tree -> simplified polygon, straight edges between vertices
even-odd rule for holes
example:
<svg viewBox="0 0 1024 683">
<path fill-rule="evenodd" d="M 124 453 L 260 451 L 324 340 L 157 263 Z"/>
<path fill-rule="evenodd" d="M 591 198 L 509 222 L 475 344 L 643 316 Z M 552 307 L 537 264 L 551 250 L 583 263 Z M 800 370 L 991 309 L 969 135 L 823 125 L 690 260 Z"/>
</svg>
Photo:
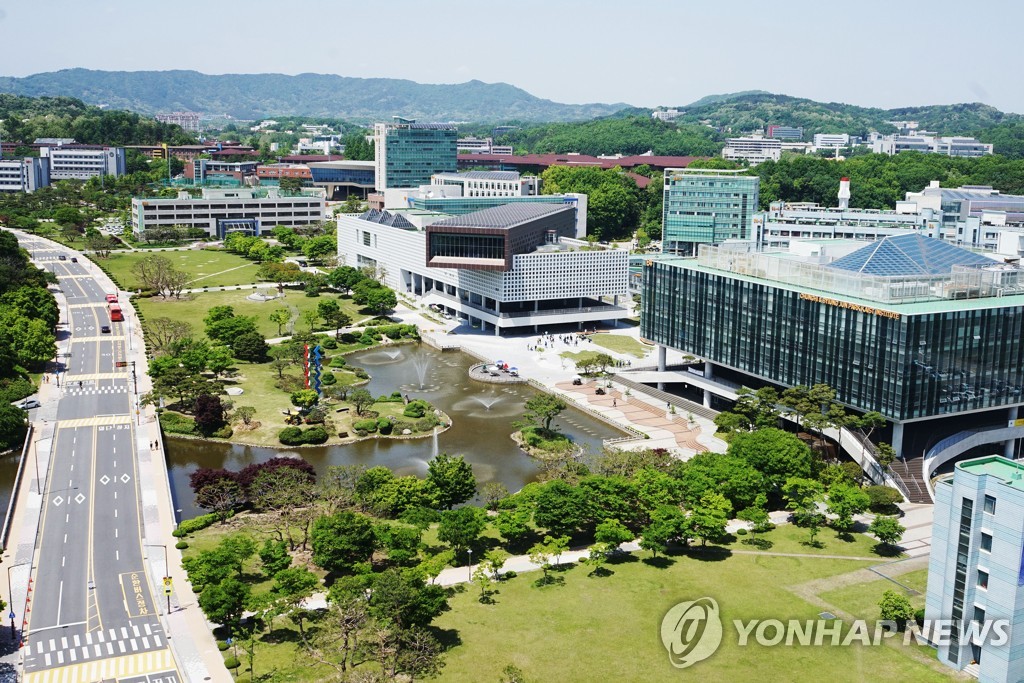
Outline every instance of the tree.
<svg viewBox="0 0 1024 683">
<path fill-rule="evenodd" d="M 768 513 L 765 508 L 767 501 L 765 494 L 759 494 L 753 504 L 749 507 L 742 510 L 737 514 L 737 519 L 751 523 L 751 533 L 762 533 L 771 530 L 774 526 Z"/>
<path fill-rule="evenodd" d="M 833 523 L 836 528 L 841 531 L 847 531 L 853 526 L 853 516 L 862 513 L 868 508 L 870 501 L 868 494 L 858 487 L 841 482 L 833 484 L 828 490 L 827 499 L 827 511 L 837 517 Z"/>
<path fill-rule="evenodd" d="M 315 390 L 311 389 L 302 389 L 291 394 L 290 399 L 292 404 L 302 410 L 307 411 L 313 408 L 319 401 L 319 396 Z"/>
<path fill-rule="evenodd" d="M 308 541 L 309 529 L 316 515 L 314 504 L 317 492 L 313 476 L 303 468 L 290 466 L 273 466 L 260 469 L 247 485 L 248 499 L 254 511 L 276 513 L 269 520 L 281 540 L 286 540 L 291 548 L 295 549 L 299 543 L 292 534 L 296 531 L 301 532 L 301 546 L 304 550 Z M 245 469 L 238 477 L 244 481 L 249 478 Z"/>
<path fill-rule="evenodd" d="M 232 630 L 237 627 L 251 596 L 251 589 L 248 583 L 229 577 L 217 584 L 207 585 L 199 596 L 199 604 L 210 621 L 227 626 Z"/>
<path fill-rule="evenodd" d="M 348 397 L 348 401 L 353 404 L 356 409 L 357 414 L 362 415 L 365 409 L 372 405 L 375 401 L 374 399 L 367 389 L 359 388 L 351 391 Z"/>
<path fill-rule="evenodd" d="M 288 308 L 277 308 L 269 316 L 269 320 L 278 326 L 278 336 L 282 336 L 284 325 L 288 324 L 291 318 L 291 314 Z"/>
<path fill-rule="evenodd" d="M 253 331 L 240 334 L 230 344 L 234 356 L 240 360 L 256 363 L 260 363 L 266 360 L 269 347 L 263 336 L 259 332 Z"/>
<path fill-rule="evenodd" d="M 548 542 L 552 540 L 552 537 L 548 536 L 543 541 L 537 543 L 528 550 L 528 557 L 532 563 L 541 567 L 543 574 L 542 582 L 546 584 L 549 580 L 548 572 L 551 568 L 552 552 L 552 548 Z"/>
<path fill-rule="evenodd" d="M 722 538 L 725 534 L 727 525 L 732 508 L 727 499 L 719 493 L 713 492 L 707 492 L 702 497 L 699 504 L 693 507 L 689 520 L 690 529 L 693 536 L 700 539 L 703 547 L 709 539 L 713 542 Z"/>
<path fill-rule="evenodd" d="M 301 606 L 304 600 L 312 596 L 316 588 L 320 586 L 320 580 L 315 574 L 305 567 L 291 567 L 279 571 L 274 577 L 274 584 L 271 590 L 284 601 L 288 607 L 290 616 L 295 620 L 299 627 L 300 635 L 305 639 L 304 624 L 304 611 Z"/>
<path fill-rule="evenodd" d="M 567 407 L 565 402 L 560 398 L 551 394 L 541 392 L 528 399 L 525 404 L 526 412 L 524 417 L 528 421 L 549 432 L 552 421 Z"/>
<path fill-rule="evenodd" d="M 495 527 L 503 539 L 510 545 L 517 545 L 531 532 L 530 521 L 530 511 L 525 509 L 500 510 L 494 521 Z"/>
<path fill-rule="evenodd" d="M 233 417 L 239 420 L 241 420 L 244 425 L 250 426 L 256 413 L 256 408 L 251 406 L 239 406 L 234 410 Z"/>
<path fill-rule="evenodd" d="M 914 615 L 914 609 L 908 598 L 902 594 L 890 589 L 884 592 L 879 603 L 880 615 L 883 620 L 895 622 L 899 630 L 903 630 L 909 620 L 913 619 Z"/>
<path fill-rule="evenodd" d="M 284 541 L 271 539 L 267 539 L 259 551 L 259 555 L 265 574 L 270 578 L 272 578 L 282 571 L 291 566 L 292 559 L 288 551 L 287 545 Z"/>
<path fill-rule="evenodd" d="M 685 464 L 677 481 L 684 500 L 691 505 L 697 504 L 705 493 L 711 491 L 719 492 L 726 497 L 735 509 L 743 509 L 752 505 L 758 494 L 765 492 L 768 487 L 762 474 L 745 458 L 735 454 L 731 451 L 725 454 L 709 453 L 699 453 Z M 659 505 L 679 501 L 665 500 L 657 502 Z"/>
<path fill-rule="evenodd" d="M 634 539 L 636 535 L 618 521 L 613 519 L 609 519 L 597 525 L 594 536 L 595 540 L 599 543 L 605 544 L 612 551 L 618 548 L 621 544 Z"/>
<path fill-rule="evenodd" d="M 887 470 L 896 459 L 896 453 L 894 448 L 889 443 L 882 442 L 877 445 L 877 459 L 883 470 Z"/>
<path fill-rule="evenodd" d="M 376 315 L 382 315 L 394 309 L 397 304 L 397 297 L 394 291 L 374 280 L 367 279 L 358 283 L 353 290 L 353 301 L 357 304 L 364 307 Z"/>
<path fill-rule="evenodd" d="M 616 547 L 602 542 L 596 542 L 590 547 L 588 555 L 583 561 L 592 567 L 589 576 L 598 576 L 604 573 L 609 573 L 604 570 L 604 566 L 607 562 L 610 554 L 616 550 Z"/>
<path fill-rule="evenodd" d="M 438 540 L 449 545 L 457 554 L 470 547 L 475 543 L 486 526 L 485 512 L 479 508 L 468 506 L 452 510 L 448 509 L 442 512 L 437 533 Z"/>
<path fill-rule="evenodd" d="M 479 488 L 480 496 L 484 503 L 485 508 L 489 510 L 497 510 L 498 506 L 501 501 L 509 496 L 509 491 L 502 482 L 493 481 L 483 483 Z"/>
<path fill-rule="evenodd" d="M 350 570 L 354 565 L 369 560 L 376 546 L 376 540 L 372 522 L 366 517 L 347 511 L 341 511 L 331 515 L 321 517 L 314 522 L 311 535 L 313 552 L 312 559 L 319 567 L 332 572 L 341 572 Z"/>
<path fill-rule="evenodd" d="M 19 408 L 6 404 L 0 404 L 0 452 L 5 452 L 18 446 L 24 441 L 27 426 L 26 413 Z"/>
<path fill-rule="evenodd" d="M 648 550 L 652 553 L 652 557 L 656 557 L 659 551 L 664 552 L 668 542 L 673 536 L 673 529 L 665 520 L 655 520 L 643 530 L 639 544 L 642 549 Z"/>
<path fill-rule="evenodd" d="M 351 322 L 351 318 L 342 310 L 337 300 L 331 299 L 325 299 L 318 302 L 317 311 L 318 316 L 330 324 L 335 330 L 336 338 L 340 337 L 340 328 L 347 326 Z"/>
<path fill-rule="evenodd" d="M 534 520 L 537 525 L 559 534 L 570 534 L 582 526 L 587 518 L 589 505 L 577 488 L 561 480 L 554 480 L 545 484 L 536 497 L 534 504 Z"/>
<path fill-rule="evenodd" d="M 389 560 L 396 564 L 407 564 L 417 557 L 422 546 L 422 533 L 418 528 L 401 525 L 383 524 L 378 524 L 375 528 L 378 544 L 387 550 Z"/>
<path fill-rule="evenodd" d="M 206 359 L 206 367 L 217 377 L 226 372 L 234 364 L 234 359 L 230 348 L 226 346 L 216 346 L 209 349 Z"/>
<path fill-rule="evenodd" d="M 369 613 L 383 623 L 400 630 L 418 626 L 426 626 L 436 617 L 449 609 L 445 589 L 440 586 L 426 584 L 417 571 L 411 570 L 400 570 L 392 568 L 378 574 L 374 575 L 369 603 Z"/>
<path fill-rule="evenodd" d="M 775 428 L 764 428 L 753 432 L 736 434 L 730 442 L 727 452 L 728 455 L 742 458 L 762 474 L 773 491 L 779 491 L 789 478 L 806 478 L 810 476 L 812 456 L 809 448 L 794 435 Z"/>
<path fill-rule="evenodd" d="M 303 323 L 309 326 L 309 333 L 313 332 L 319 319 L 318 311 L 310 309 L 302 312 L 300 316 Z"/>
<path fill-rule="evenodd" d="M 800 478 L 789 478 L 784 486 L 783 491 L 787 499 L 787 508 L 793 511 L 794 522 L 798 525 L 809 529 L 810 536 L 809 540 L 813 545 L 822 521 L 822 516 L 818 510 L 818 504 L 823 499 L 824 491 L 821 483 L 815 480 Z"/>
<path fill-rule="evenodd" d="M 455 457 L 443 453 L 436 456 L 428 462 L 428 469 L 427 482 L 433 486 L 436 491 L 435 498 L 438 506 L 450 510 L 453 506 L 467 501 L 476 494 L 476 482 L 471 464 L 465 462 L 463 455 Z"/>
<path fill-rule="evenodd" d="M 897 546 L 906 530 L 899 522 L 897 518 L 888 516 L 877 516 L 871 523 L 868 528 L 867 532 L 878 539 L 881 544 L 892 547 Z"/>
<path fill-rule="evenodd" d="M 198 506 L 205 509 L 211 510 L 220 516 L 221 521 L 226 520 L 230 512 L 241 507 L 245 500 L 245 494 L 238 482 L 229 478 L 219 478 L 205 485 L 196 491 L 195 501 Z"/>
<path fill-rule="evenodd" d="M 195 399 L 194 413 L 196 426 L 202 434 L 208 436 L 225 425 L 224 416 L 225 412 L 218 395 L 202 394 Z"/>
<path fill-rule="evenodd" d="M 302 251 L 305 256 L 312 261 L 317 262 L 333 259 L 337 254 L 337 243 L 336 236 L 331 234 L 309 238 L 302 246 Z"/>
</svg>

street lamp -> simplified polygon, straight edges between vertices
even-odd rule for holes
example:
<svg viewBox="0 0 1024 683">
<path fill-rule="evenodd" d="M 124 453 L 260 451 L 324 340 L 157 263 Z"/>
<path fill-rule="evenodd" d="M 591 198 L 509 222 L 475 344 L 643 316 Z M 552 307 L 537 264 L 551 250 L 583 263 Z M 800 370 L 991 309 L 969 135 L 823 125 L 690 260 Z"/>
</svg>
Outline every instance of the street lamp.
<svg viewBox="0 0 1024 683">
<path fill-rule="evenodd" d="M 31 564 L 28 562 L 24 562 L 8 567 L 7 571 L 8 575 L 9 603 L 9 616 L 11 620 L 11 637 L 12 641 L 16 638 L 15 615 L 13 608 L 13 595 L 11 575 L 11 570 L 17 567 Z"/>
<path fill-rule="evenodd" d="M 469 560 L 468 569 L 469 581 L 472 582 L 472 548 L 468 548 L 468 554 Z"/>
</svg>

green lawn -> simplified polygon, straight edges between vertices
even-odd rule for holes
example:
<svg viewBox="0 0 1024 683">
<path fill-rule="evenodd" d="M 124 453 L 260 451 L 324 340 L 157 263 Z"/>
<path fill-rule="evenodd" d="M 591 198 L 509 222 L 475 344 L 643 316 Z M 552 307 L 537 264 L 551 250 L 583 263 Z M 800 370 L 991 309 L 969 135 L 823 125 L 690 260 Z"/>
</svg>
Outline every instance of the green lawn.
<svg viewBox="0 0 1024 683">
<path fill-rule="evenodd" d="M 155 254 L 169 259 L 175 267 L 192 275 L 188 288 L 200 288 L 206 286 L 227 286 L 257 283 L 256 274 L 259 264 L 226 251 L 210 250 L 183 249 L 179 250 L 154 252 Z M 139 261 L 152 255 L 144 250 L 124 253 L 112 253 L 107 259 L 98 259 L 123 289 L 133 290 L 141 288 L 141 284 L 131 272 L 131 268 Z"/>
<path fill-rule="evenodd" d="M 615 352 L 631 355 L 637 358 L 643 358 L 653 350 L 654 346 L 647 346 L 628 336 L 603 333 L 589 335 L 594 344 Z"/>
<path fill-rule="evenodd" d="M 822 599 L 857 617 L 867 619 L 880 619 L 878 604 L 885 590 L 893 590 L 906 594 L 899 584 L 879 577 L 866 582 L 853 584 L 818 594 Z M 907 595 L 915 609 L 924 608 L 927 577 L 927 570 L 924 569 L 893 577 L 896 581 L 917 591 L 920 595 Z"/>
<path fill-rule="evenodd" d="M 879 557 L 874 551 L 876 541 L 862 534 L 839 535 L 834 529 L 823 527 L 816 537 L 817 547 L 808 546 L 809 533 L 807 529 L 790 524 L 784 524 L 767 533 L 753 535 L 739 536 L 725 546 L 738 550 L 751 551 L 762 550 L 766 552 L 835 555 L 866 558 Z M 771 544 L 761 548 L 755 544 L 765 540 Z"/>
<path fill-rule="evenodd" d="M 350 315 L 354 323 L 370 316 L 359 313 L 359 307 L 352 303 L 350 298 L 326 294 L 319 297 L 306 297 L 303 291 L 286 290 L 284 298 L 267 301 L 254 301 L 247 299 L 253 290 L 238 290 L 207 292 L 190 295 L 183 295 L 182 299 L 165 299 L 154 297 L 133 300 L 135 304 L 147 318 L 166 317 L 189 322 L 197 334 L 201 334 L 205 326 L 203 320 L 211 307 L 222 305 L 231 305 L 236 315 L 255 316 L 257 320 L 257 330 L 267 338 L 279 337 L 278 326 L 269 320 L 269 315 L 278 308 L 285 307 L 292 311 L 291 324 L 294 329 L 308 330 L 308 326 L 301 322 L 301 313 L 307 310 L 316 310 L 318 302 L 328 298 L 335 298 L 343 310 Z M 326 329 L 326 325 L 321 322 L 317 329 Z M 282 334 L 290 334 L 287 324 Z"/>
<path fill-rule="evenodd" d="M 870 564 L 852 561 L 736 555 L 715 562 L 680 555 L 669 568 L 659 569 L 635 560 L 609 566 L 614 574 L 603 578 L 588 577 L 589 569 L 579 565 L 563 573 L 565 585 L 537 588 L 531 585 L 537 574 L 523 574 L 500 585 L 493 606 L 478 603 L 478 592 L 471 589 L 451 599 L 452 610 L 440 616 L 433 624 L 448 642 L 456 643 L 447 653 L 439 681 L 500 681 L 503 667 L 517 665 L 527 681 L 664 681 L 673 683 L 695 677 L 711 681 L 863 681 L 880 680 L 946 681 L 952 678 L 915 649 L 905 651 L 896 647 L 740 647 L 732 619 L 816 619 L 820 609 L 802 600 L 783 586 L 845 573 Z M 710 595 L 718 601 L 724 628 L 723 646 L 715 655 L 684 672 L 672 667 L 658 635 L 661 618 L 675 603 Z"/>
</svg>

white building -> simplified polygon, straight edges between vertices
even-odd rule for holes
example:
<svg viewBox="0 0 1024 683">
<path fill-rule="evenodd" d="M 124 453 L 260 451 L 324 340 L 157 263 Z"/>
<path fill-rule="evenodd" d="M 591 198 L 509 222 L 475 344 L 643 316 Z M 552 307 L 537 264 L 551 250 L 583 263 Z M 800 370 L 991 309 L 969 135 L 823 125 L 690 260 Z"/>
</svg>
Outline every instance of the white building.
<svg viewBox="0 0 1024 683">
<path fill-rule="evenodd" d="M 131 208 L 133 232 L 139 233 L 151 227 L 183 226 L 204 229 L 211 237 L 222 238 L 229 232 L 242 231 L 255 235 L 265 232 L 278 225 L 293 227 L 319 223 L 326 219 L 325 202 L 322 192 L 318 195 L 282 196 L 275 188 L 262 192 L 256 189 L 218 189 L 204 188 L 201 198 L 193 198 L 188 192 L 182 191 L 177 198 L 133 198 Z"/>
<path fill-rule="evenodd" d="M 652 118 L 667 122 L 675 121 L 674 120 L 686 112 L 673 108 L 672 109 L 660 110 L 656 110 L 652 112 Z"/>
<path fill-rule="evenodd" d="M 726 145 L 721 155 L 724 159 L 736 161 L 745 161 L 751 165 L 756 165 L 768 160 L 779 161 L 783 146 L 782 140 L 766 138 L 759 136 L 732 138 L 726 139 Z"/>
<path fill-rule="evenodd" d="M 100 176 L 120 176 L 126 173 L 126 160 L 124 148 L 112 147 L 97 148 L 58 146 L 58 147 L 40 147 L 40 156 L 49 159 L 51 181 L 71 179 L 82 180 Z"/>
<path fill-rule="evenodd" d="M 953 157 L 979 157 L 993 154 L 993 145 L 980 142 L 974 138 L 953 136 L 949 137 L 940 137 L 924 132 L 920 132 L 910 135 L 894 135 L 876 136 L 872 142 L 872 152 L 891 155 L 906 151 L 914 151 L 925 153 L 940 154 Z"/>
<path fill-rule="evenodd" d="M 384 284 L 440 311 L 498 333 L 517 329 L 539 330 L 567 324 L 583 327 L 627 317 L 627 308 L 619 305 L 619 297 L 627 296 L 628 252 L 624 249 L 595 248 L 571 237 L 575 231 L 575 209 L 570 205 L 515 203 L 457 216 L 417 210 L 387 211 L 371 210 L 360 216 L 338 215 L 338 261 L 357 267 L 370 266 L 382 273 Z"/>
<path fill-rule="evenodd" d="M 173 112 L 168 114 L 157 114 L 156 119 L 161 122 L 178 125 L 185 131 L 194 132 L 199 132 L 200 127 L 199 123 L 200 119 L 200 114 L 193 112 Z"/>
<path fill-rule="evenodd" d="M 459 188 L 460 192 L 455 196 L 470 197 L 506 197 L 529 196 L 538 194 L 539 186 L 538 179 L 534 176 L 523 177 L 516 171 L 471 171 L 460 173 L 446 173 L 436 174 L 431 177 L 431 189 L 443 187 L 446 191 L 450 188 Z"/>
<path fill-rule="evenodd" d="M 27 157 L 26 158 L 0 159 L 0 192 L 32 192 L 38 189 L 49 185 L 49 166 L 47 158 Z"/>
<path fill-rule="evenodd" d="M 816 148 L 825 148 L 846 147 L 850 145 L 850 138 L 849 134 L 843 133 L 837 133 L 833 134 L 825 133 L 818 133 L 813 136 L 813 146 Z"/>
</svg>

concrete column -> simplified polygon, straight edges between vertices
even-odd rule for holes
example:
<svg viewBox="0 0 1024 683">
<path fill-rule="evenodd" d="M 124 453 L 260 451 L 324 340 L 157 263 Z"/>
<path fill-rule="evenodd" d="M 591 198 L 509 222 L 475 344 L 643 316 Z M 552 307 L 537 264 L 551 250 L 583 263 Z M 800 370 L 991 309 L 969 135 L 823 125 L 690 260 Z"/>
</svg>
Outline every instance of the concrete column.
<svg viewBox="0 0 1024 683">
<path fill-rule="evenodd" d="M 711 397 L 712 395 L 710 390 L 705 389 L 703 392 L 703 406 L 706 408 L 711 408 Z"/>
<path fill-rule="evenodd" d="M 667 363 L 667 347 L 663 345 L 658 345 L 657 348 L 658 354 L 658 358 L 657 365 L 658 371 L 662 372 L 666 371 Z"/>
<path fill-rule="evenodd" d="M 705 361 L 704 374 L 705 379 L 711 379 L 714 377 L 713 372 L 713 364 L 709 361 Z"/>
<path fill-rule="evenodd" d="M 618 306 L 619 304 L 619 295 L 613 295 L 613 305 Z"/>
<path fill-rule="evenodd" d="M 904 459 L 904 456 L 902 452 L 903 433 L 904 427 L 902 423 L 894 422 L 893 427 L 892 446 L 899 458 Z"/>
<path fill-rule="evenodd" d="M 494 325 L 494 333 L 496 337 L 500 337 L 500 328 L 499 326 L 496 322 Z"/>
<path fill-rule="evenodd" d="M 1014 455 L 1016 439 L 1008 439 L 1004 445 L 1004 458 L 1013 459 Z M 1011 423 L 1018 419 L 1018 407 L 1015 406 L 1008 409 L 1008 421 Z"/>
</svg>

